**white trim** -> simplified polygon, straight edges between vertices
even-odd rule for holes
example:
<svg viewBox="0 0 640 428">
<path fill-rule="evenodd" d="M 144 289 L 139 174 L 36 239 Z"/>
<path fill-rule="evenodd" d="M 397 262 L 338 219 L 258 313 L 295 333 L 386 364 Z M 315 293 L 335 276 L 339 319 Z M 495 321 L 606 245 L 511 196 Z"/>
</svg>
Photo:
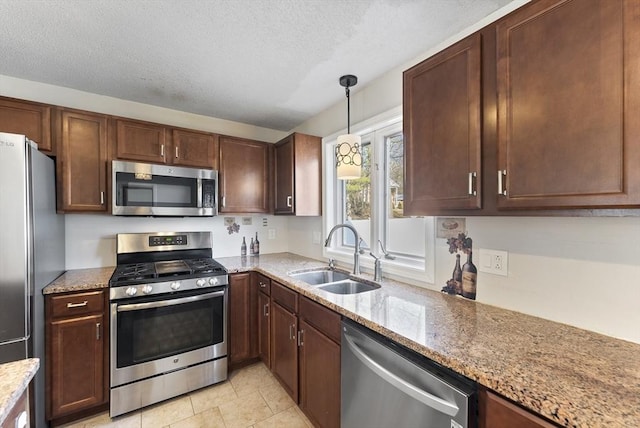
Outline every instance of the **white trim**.
<svg viewBox="0 0 640 428">
<path fill-rule="evenodd" d="M 420 285 L 427 283 L 435 284 L 435 220 L 431 217 L 425 217 L 425 254 L 424 263 L 411 263 L 411 259 L 399 257 L 395 260 L 382 259 L 383 276 L 411 282 Z M 335 204 L 339 182 L 329 178 L 335 176 L 335 168 L 333 143 L 346 131 L 342 130 L 323 138 L 323 164 L 324 168 L 323 193 L 323 205 L 324 209 L 323 222 L 323 236 L 327 236 L 329 229 L 339 222 L 337 211 Z M 402 126 L 402 105 L 394 108 L 352 126 L 351 134 L 363 135 L 382 130 L 391 126 Z M 323 256 L 334 259 L 342 264 L 353 267 L 353 252 L 340 248 L 323 247 Z M 360 264 L 363 271 L 372 272 L 374 260 L 366 253 L 360 256 Z M 383 154 L 377 153 L 371 163 L 386 162 L 384 158 L 379 157 Z M 369 245 L 373 247 L 379 237 L 377 232 L 375 232 Z M 372 222 L 374 218 L 373 211 L 381 207 L 372 208 Z M 378 200 L 380 196 L 376 194 L 373 200 Z M 384 193 L 384 189 L 379 189 L 378 193 Z M 334 236 L 333 241 L 340 238 Z"/>
</svg>

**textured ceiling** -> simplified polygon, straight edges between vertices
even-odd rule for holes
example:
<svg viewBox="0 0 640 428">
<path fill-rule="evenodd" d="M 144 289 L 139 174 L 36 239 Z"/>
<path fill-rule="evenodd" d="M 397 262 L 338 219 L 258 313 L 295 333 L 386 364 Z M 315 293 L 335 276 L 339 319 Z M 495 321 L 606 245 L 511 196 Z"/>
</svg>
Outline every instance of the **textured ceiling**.
<svg viewBox="0 0 640 428">
<path fill-rule="evenodd" d="M 286 131 L 291 129 L 343 98 L 344 90 L 338 83 L 339 75 L 356 74 L 360 82 L 353 92 L 393 68 L 421 54 L 506 4 L 511 0 L 0 0 L 0 74 L 71 88 L 114 97 Z"/>
</svg>

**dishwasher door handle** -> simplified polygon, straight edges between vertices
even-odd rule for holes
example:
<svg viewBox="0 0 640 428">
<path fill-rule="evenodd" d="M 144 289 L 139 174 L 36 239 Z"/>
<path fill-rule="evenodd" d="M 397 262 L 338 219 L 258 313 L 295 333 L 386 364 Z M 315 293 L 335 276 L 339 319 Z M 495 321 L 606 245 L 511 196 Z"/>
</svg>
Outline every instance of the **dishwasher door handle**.
<svg viewBox="0 0 640 428">
<path fill-rule="evenodd" d="M 392 373 L 364 353 L 364 351 L 357 346 L 349 335 L 345 333 L 344 338 L 346 339 L 347 345 L 354 355 L 373 372 L 387 382 L 406 394 L 419 401 L 427 406 L 452 417 L 458 413 L 459 409 L 456 405 L 433 395 L 421 389 Z"/>
</svg>

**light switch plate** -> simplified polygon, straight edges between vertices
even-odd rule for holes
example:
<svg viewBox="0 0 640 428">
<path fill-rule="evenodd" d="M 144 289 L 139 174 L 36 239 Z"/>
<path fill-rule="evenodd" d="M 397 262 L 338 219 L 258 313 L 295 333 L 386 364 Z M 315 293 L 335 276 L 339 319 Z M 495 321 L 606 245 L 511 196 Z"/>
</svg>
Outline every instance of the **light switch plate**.
<svg viewBox="0 0 640 428">
<path fill-rule="evenodd" d="M 317 231 L 313 231 L 312 242 L 312 244 L 321 244 L 321 232 Z"/>
<path fill-rule="evenodd" d="M 268 239 L 272 240 L 276 238 L 276 230 L 274 229 L 268 229 Z"/>
<path fill-rule="evenodd" d="M 482 272 L 504 276 L 508 276 L 508 252 L 499 250 L 483 249 L 479 249 L 480 254 L 479 267 L 480 272 Z"/>
</svg>

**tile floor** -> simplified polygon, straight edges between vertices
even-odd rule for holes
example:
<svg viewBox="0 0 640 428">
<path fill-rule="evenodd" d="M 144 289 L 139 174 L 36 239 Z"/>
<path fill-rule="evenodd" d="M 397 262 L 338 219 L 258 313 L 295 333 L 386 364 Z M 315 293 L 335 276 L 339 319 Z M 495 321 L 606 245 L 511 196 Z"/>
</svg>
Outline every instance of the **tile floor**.
<svg viewBox="0 0 640 428">
<path fill-rule="evenodd" d="M 312 428 L 311 424 L 262 362 L 231 372 L 227 381 L 112 419 L 108 417 L 108 412 L 65 425 L 64 428 L 95 428 L 99 427 L 128 428 L 254 428 Z"/>
</svg>

